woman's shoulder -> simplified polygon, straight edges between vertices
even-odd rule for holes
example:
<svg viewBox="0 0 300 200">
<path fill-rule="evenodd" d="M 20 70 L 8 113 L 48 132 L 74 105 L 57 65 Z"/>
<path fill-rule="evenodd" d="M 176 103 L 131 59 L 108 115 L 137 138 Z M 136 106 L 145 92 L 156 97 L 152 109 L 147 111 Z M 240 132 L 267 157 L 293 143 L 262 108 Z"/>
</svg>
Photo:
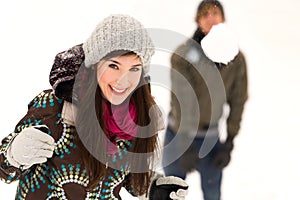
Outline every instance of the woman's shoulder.
<svg viewBox="0 0 300 200">
<path fill-rule="evenodd" d="M 32 108 L 30 107 L 45 109 L 50 107 L 60 106 L 63 104 L 63 100 L 57 98 L 54 93 L 52 89 L 46 89 L 48 90 L 44 90 L 34 97 L 28 105 L 28 108 Z"/>
<path fill-rule="evenodd" d="M 61 114 L 64 101 L 56 97 L 52 89 L 46 89 L 48 90 L 44 90 L 38 94 L 32 99 L 28 105 L 28 111 L 26 116 L 38 120 L 47 120 L 54 118 L 58 121 L 61 117 Z"/>
<path fill-rule="evenodd" d="M 63 104 L 63 101 L 56 98 L 54 95 L 52 90 L 44 90 L 37 95 L 32 99 L 28 105 L 28 110 L 25 116 L 20 120 L 19 121 L 15 127 L 15 132 L 17 133 L 30 126 L 45 125 L 51 130 L 55 130 L 59 128 L 58 125 L 60 124 L 61 118 L 61 112 Z"/>
</svg>

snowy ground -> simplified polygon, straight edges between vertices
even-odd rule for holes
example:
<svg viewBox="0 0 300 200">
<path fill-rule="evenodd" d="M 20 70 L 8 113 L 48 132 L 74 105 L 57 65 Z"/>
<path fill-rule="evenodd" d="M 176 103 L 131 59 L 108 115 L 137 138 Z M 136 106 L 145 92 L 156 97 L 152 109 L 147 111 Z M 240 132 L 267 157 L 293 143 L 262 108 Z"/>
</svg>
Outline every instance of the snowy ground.
<svg viewBox="0 0 300 200">
<path fill-rule="evenodd" d="M 279 1 L 222 0 L 226 13 L 227 22 L 234 29 L 238 36 L 241 48 L 244 52 L 248 62 L 249 84 L 249 100 L 247 104 L 240 134 L 236 140 L 231 164 L 225 169 L 222 191 L 224 200 L 275 200 L 298 199 L 300 172 L 299 155 L 300 151 L 299 140 L 300 105 L 299 81 L 300 69 L 298 55 L 300 51 L 299 1 L 293 0 Z M 92 0 L 81 1 L 73 0 L 48 0 L 44 1 L 32 0 L 23 1 L 17 0 L 0 2 L 1 33 L 0 37 L 1 73 L 0 85 L 1 93 L 0 107 L 1 113 L 0 139 L 13 130 L 16 122 L 25 114 L 27 102 L 40 91 L 49 87 L 48 74 L 55 54 L 73 45 L 83 42 L 89 35 L 101 18 L 113 13 L 127 13 L 137 18 L 148 28 L 162 28 L 174 31 L 189 37 L 195 29 L 193 19 L 198 0 L 179 0 L 175 1 L 167 0 L 161 1 L 157 0 L 145 1 L 132 0 L 122 1 L 112 0 L 107 2 Z M 190 186 L 189 200 L 202 199 L 199 183 L 199 177 L 197 173 L 193 173 L 188 176 L 187 180 Z M 162 87 L 156 87 L 154 91 L 158 104 L 168 113 L 168 92 Z M 16 184 L 7 185 L 0 182 L 0 199 L 14 199 Z M 168 66 L 168 56 L 157 56 L 153 60 L 159 64 Z M 126 192 L 122 192 L 124 199 L 135 199 L 128 196 Z"/>
</svg>

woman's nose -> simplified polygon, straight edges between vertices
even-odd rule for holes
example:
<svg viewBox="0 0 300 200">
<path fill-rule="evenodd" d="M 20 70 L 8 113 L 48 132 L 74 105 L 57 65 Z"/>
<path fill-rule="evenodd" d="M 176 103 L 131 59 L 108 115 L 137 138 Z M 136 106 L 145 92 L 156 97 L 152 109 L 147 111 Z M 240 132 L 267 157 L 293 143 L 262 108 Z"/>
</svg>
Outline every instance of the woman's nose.
<svg viewBox="0 0 300 200">
<path fill-rule="evenodd" d="M 126 86 L 128 84 L 129 80 L 128 72 L 124 72 L 126 73 L 120 73 L 119 77 L 118 77 L 117 81 L 116 81 L 118 86 Z"/>
</svg>

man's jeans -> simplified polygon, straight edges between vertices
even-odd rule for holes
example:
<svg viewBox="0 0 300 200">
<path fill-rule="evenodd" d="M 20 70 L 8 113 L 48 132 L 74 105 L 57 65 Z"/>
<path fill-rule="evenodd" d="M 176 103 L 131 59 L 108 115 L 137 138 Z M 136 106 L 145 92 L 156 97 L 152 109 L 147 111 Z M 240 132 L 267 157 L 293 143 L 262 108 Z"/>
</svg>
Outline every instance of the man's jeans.
<svg viewBox="0 0 300 200">
<path fill-rule="evenodd" d="M 192 151 L 188 150 L 184 155 L 186 148 L 182 150 L 181 145 L 182 147 L 183 140 L 181 139 L 174 140 L 175 136 L 176 136 L 168 126 L 166 133 L 164 142 L 163 157 L 163 161 L 164 172 L 166 176 L 176 176 L 185 179 L 187 172 L 182 166 L 183 163 L 185 165 L 190 164 L 192 168 L 196 170 L 200 173 L 201 181 L 201 186 L 203 194 L 205 200 L 220 200 L 221 188 L 222 170 L 215 167 L 212 163 L 212 159 L 215 151 L 219 147 L 220 143 L 219 139 L 215 139 L 215 145 L 211 147 L 212 149 L 206 156 L 200 159 L 198 156 L 198 153 L 205 139 L 201 137 L 196 137 L 190 142 L 189 149 L 192 149 Z M 169 148 L 165 148 L 172 140 L 173 144 Z M 180 159 L 172 159 L 177 157 L 175 155 L 181 155 Z"/>
</svg>

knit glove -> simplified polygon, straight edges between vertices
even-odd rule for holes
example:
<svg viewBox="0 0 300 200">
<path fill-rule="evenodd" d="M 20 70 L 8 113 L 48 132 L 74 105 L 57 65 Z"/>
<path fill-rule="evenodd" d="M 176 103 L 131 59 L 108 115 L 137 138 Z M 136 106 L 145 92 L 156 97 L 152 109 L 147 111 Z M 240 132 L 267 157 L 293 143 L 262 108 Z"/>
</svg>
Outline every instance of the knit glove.
<svg viewBox="0 0 300 200">
<path fill-rule="evenodd" d="M 233 148 L 233 138 L 232 136 L 228 136 L 225 142 L 221 144 L 221 145 L 216 151 L 213 157 L 213 163 L 215 167 L 219 168 L 223 169 L 222 168 L 226 167 L 229 163 L 231 159 L 231 152 Z"/>
<path fill-rule="evenodd" d="M 198 167 L 200 163 L 200 161 L 199 157 L 198 152 L 194 146 L 192 145 L 189 146 L 189 147 L 178 160 L 179 164 L 180 167 L 183 172 L 188 173 L 192 171 Z"/>
<path fill-rule="evenodd" d="M 178 177 L 172 176 L 168 176 L 166 177 L 161 177 L 153 181 L 153 182 L 150 189 L 149 200 L 184 200 L 188 192 L 188 186 L 186 182 L 180 178 Z"/>
<path fill-rule="evenodd" d="M 32 165 L 46 162 L 48 158 L 52 157 L 54 149 L 54 140 L 51 136 L 46 133 L 48 129 L 47 126 L 34 126 L 23 129 L 19 134 L 17 134 L 7 149 L 7 159 L 10 164 L 15 167 L 22 169 L 29 169 Z"/>
</svg>

